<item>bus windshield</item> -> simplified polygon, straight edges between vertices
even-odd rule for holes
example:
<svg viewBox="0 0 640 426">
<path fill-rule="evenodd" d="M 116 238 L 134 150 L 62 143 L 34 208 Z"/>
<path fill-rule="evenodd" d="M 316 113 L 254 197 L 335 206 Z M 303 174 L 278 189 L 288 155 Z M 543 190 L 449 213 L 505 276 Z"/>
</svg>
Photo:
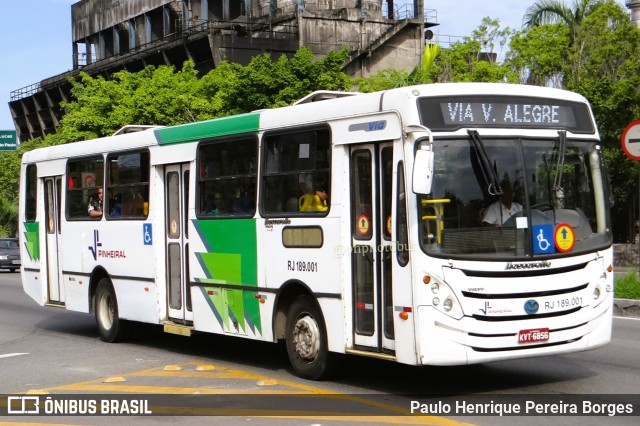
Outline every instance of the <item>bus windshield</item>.
<svg viewBox="0 0 640 426">
<path fill-rule="evenodd" d="M 608 233 L 608 210 L 600 149 L 596 142 L 570 140 L 561 130 L 556 138 L 541 139 L 481 137 L 474 131 L 466 138 L 434 140 L 433 147 L 435 156 L 432 192 L 428 195 L 418 195 L 420 244 L 423 250 L 430 255 L 464 258 L 524 259 L 533 257 L 567 255 L 603 248 L 610 244 Z"/>
</svg>

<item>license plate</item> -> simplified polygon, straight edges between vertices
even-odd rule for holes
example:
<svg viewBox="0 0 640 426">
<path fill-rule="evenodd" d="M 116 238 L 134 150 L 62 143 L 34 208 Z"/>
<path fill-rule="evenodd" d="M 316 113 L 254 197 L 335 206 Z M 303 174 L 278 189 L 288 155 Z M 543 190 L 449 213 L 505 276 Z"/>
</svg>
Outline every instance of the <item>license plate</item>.
<svg viewBox="0 0 640 426">
<path fill-rule="evenodd" d="M 21 261 L 19 260 L 13 260 L 12 263 L 16 265 L 20 265 L 21 263 Z"/>
<path fill-rule="evenodd" d="M 520 330 L 518 334 L 518 343 L 535 343 L 544 342 L 549 340 L 549 328 L 540 328 L 537 329 Z"/>
</svg>

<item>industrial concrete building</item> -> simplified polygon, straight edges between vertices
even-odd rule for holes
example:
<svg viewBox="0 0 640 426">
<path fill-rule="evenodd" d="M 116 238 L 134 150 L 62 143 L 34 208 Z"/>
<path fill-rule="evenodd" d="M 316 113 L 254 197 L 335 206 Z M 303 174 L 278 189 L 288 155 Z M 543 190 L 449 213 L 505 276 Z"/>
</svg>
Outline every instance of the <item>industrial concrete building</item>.
<svg viewBox="0 0 640 426">
<path fill-rule="evenodd" d="M 202 75 L 225 61 L 246 65 L 254 55 L 269 52 L 275 57 L 284 54 L 291 55 L 303 46 L 308 46 L 318 57 L 347 46 L 351 56 L 343 69 L 350 76 L 366 76 L 390 68 L 410 71 L 420 63 L 425 42 L 425 29 L 438 24 L 425 19 L 424 0 L 397 7 L 392 0 L 81 0 L 71 6 L 72 23 L 73 67 L 70 71 L 54 76 L 32 85 L 12 92 L 9 106 L 20 141 L 55 133 L 63 113 L 60 102 L 70 100 L 70 85 L 67 80 L 83 70 L 93 76 L 100 75 L 107 77 L 119 70 L 138 71 L 149 65 L 174 65 L 179 68 L 185 60 L 192 59 Z"/>
<path fill-rule="evenodd" d="M 637 26 L 639 26 L 640 28 L 640 0 L 625 0 L 625 4 L 628 9 L 630 10 L 631 16 L 631 20 L 635 22 Z"/>
</svg>

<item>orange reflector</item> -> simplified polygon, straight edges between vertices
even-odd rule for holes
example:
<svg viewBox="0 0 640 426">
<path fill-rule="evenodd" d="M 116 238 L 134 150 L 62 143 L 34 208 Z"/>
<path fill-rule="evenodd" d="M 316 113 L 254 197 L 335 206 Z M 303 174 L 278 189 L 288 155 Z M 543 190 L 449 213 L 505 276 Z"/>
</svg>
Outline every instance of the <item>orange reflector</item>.
<svg viewBox="0 0 640 426">
<path fill-rule="evenodd" d="M 427 275 L 426 274 L 423 278 L 423 283 L 425 284 L 429 284 L 431 280 L 431 277 Z"/>
<path fill-rule="evenodd" d="M 613 265 L 609 265 L 607 269 L 607 270 L 610 274 L 613 270 Z"/>
<path fill-rule="evenodd" d="M 405 320 L 407 320 L 409 316 L 407 312 L 403 311 L 399 313 L 399 315 L 400 319 Z"/>
</svg>

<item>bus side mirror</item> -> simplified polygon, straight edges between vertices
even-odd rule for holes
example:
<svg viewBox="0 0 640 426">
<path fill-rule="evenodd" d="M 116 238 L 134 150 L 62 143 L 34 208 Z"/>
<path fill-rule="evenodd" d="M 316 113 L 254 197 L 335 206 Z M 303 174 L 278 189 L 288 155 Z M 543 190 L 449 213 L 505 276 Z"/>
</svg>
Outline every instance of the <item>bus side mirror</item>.
<svg viewBox="0 0 640 426">
<path fill-rule="evenodd" d="M 432 150 L 419 149 L 416 153 L 414 162 L 413 171 L 412 187 L 414 193 L 419 194 L 426 195 L 431 193 L 434 163 L 434 154 Z"/>
</svg>

